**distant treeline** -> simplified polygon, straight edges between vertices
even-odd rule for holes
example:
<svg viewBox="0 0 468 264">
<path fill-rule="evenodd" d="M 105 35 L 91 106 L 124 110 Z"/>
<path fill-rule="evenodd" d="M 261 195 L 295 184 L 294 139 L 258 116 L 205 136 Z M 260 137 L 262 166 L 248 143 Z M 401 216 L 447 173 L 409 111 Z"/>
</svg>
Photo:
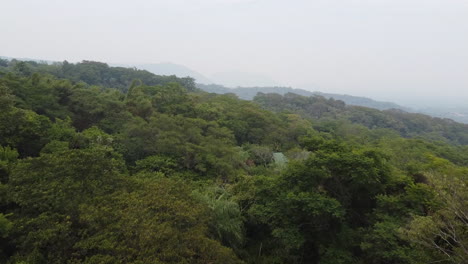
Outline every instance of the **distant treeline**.
<svg viewBox="0 0 468 264">
<path fill-rule="evenodd" d="M 376 101 L 368 98 L 348 95 L 344 95 L 309 91 L 301 89 L 296 89 L 288 87 L 246 87 L 228 88 L 221 85 L 213 84 L 208 85 L 204 84 L 197 84 L 197 87 L 205 91 L 213 93 L 224 94 L 231 93 L 236 94 L 240 99 L 251 100 L 259 93 L 274 93 L 282 95 L 289 93 L 310 97 L 311 96 L 321 96 L 328 99 L 331 98 L 342 101 L 349 105 L 355 105 L 373 108 L 381 110 L 398 109 L 407 111 L 411 110 L 390 102 L 386 102 Z"/>
</svg>

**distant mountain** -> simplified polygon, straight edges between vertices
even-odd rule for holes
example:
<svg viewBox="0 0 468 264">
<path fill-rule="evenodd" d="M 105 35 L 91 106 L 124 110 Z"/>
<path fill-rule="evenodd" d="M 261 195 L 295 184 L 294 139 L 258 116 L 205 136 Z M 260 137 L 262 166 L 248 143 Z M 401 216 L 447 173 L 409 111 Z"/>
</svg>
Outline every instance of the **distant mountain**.
<svg viewBox="0 0 468 264">
<path fill-rule="evenodd" d="M 261 86 L 267 86 L 265 87 L 274 86 L 278 86 L 278 83 L 268 76 L 260 74 L 252 73 L 240 72 L 236 71 L 234 72 L 221 72 L 213 74 L 210 78 L 215 82 L 211 83 L 218 83 L 230 87 L 240 87 Z"/>
<path fill-rule="evenodd" d="M 362 106 L 381 110 L 396 109 L 402 110 L 408 112 L 413 112 L 413 110 L 409 108 L 401 106 L 395 103 L 378 101 L 369 98 L 347 95 L 317 92 L 313 92 L 301 89 L 296 89 L 288 87 L 246 87 L 230 88 L 220 85 L 213 84 L 209 85 L 197 84 L 198 88 L 208 92 L 221 94 L 230 93 L 236 94 L 239 98 L 247 100 L 252 100 L 259 92 L 264 93 L 274 93 L 284 95 L 288 93 L 292 93 L 304 96 L 321 96 L 328 99 L 331 98 L 343 101 L 347 104 L 350 105 Z"/>
<path fill-rule="evenodd" d="M 327 99 L 332 98 L 336 100 L 340 100 L 344 102 L 348 105 L 361 106 L 382 110 L 396 109 L 411 113 L 419 113 L 441 118 L 447 118 L 462 123 L 468 124 L 468 108 L 463 108 L 459 107 L 453 108 L 444 107 L 438 108 L 431 108 L 415 109 L 399 105 L 391 102 L 379 101 L 364 97 L 329 93 L 324 93 L 316 91 L 313 92 L 302 89 L 296 89 L 288 87 L 281 87 L 277 86 L 269 87 L 245 87 L 229 88 L 222 85 L 213 84 L 207 85 L 201 84 L 197 84 L 198 88 L 208 92 L 220 94 L 232 93 L 245 100 L 252 100 L 259 92 L 268 94 L 269 93 L 274 93 L 282 95 L 289 93 L 305 96 L 321 96 Z"/>
<path fill-rule="evenodd" d="M 411 108 L 405 107 L 392 102 L 380 101 L 375 100 L 365 97 L 346 95 L 327 93 L 317 92 L 313 92 L 313 94 L 319 95 L 324 97 L 328 99 L 328 98 L 332 98 L 336 100 L 343 100 L 346 104 L 351 105 L 363 106 L 377 109 L 381 110 L 396 109 L 403 110 L 407 112 L 415 112 Z"/>
<path fill-rule="evenodd" d="M 445 107 L 439 107 L 441 108 L 431 107 L 433 108 L 428 108 L 418 109 L 417 112 L 437 117 L 443 118 L 447 118 L 455 120 L 455 121 L 463 123 L 468 124 L 468 107 L 451 107 L 453 108 Z"/>
<path fill-rule="evenodd" d="M 224 94 L 228 93 L 232 93 L 236 94 L 240 98 L 246 100 L 252 100 L 259 92 L 266 93 L 273 93 L 284 94 L 290 92 L 295 93 L 301 95 L 310 96 L 314 94 L 306 90 L 287 88 L 289 87 L 247 87 L 229 88 L 223 85 L 211 84 L 209 85 L 197 84 L 198 88 L 211 93 Z"/>
</svg>

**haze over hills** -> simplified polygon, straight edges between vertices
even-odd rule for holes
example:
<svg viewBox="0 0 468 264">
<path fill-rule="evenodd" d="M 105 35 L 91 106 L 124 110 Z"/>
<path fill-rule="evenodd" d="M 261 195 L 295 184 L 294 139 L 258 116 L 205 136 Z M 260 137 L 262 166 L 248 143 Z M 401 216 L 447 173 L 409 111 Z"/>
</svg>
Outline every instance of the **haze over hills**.
<svg viewBox="0 0 468 264">
<path fill-rule="evenodd" d="M 369 98 L 328 93 L 324 93 L 316 91 L 313 92 L 302 89 L 296 89 L 289 87 L 281 87 L 277 86 L 273 87 L 246 87 L 228 88 L 224 86 L 215 84 L 209 85 L 198 84 L 197 87 L 208 92 L 223 94 L 228 93 L 235 93 L 240 99 L 251 100 L 259 93 L 276 93 L 282 95 L 288 93 L 292 93 L 305 96 L 322 96 L 328 99 L 332 98 L 336 100 L 340 100 L 348 104 L 373 108 L 381 110 L 396 109 L 403 110 L 409 112 L 414 111 L 407 107 L 401 106 L 395 103 L 378 101 Z"/>
<path fill-rule="evenodd" d="M 178 77 L 184 77 L 189 76 L 195 79 L 200 89 L 210 92 L 223 94 L 226 93 L 234 93 L 240 98 L 251 101 L 258 92 L 267 93 L 277 93 L 283 95 L 290 92 L 305 96 L 310 96 L 319 95 L 324 97 L 343 101 L 347 104 L 373 108 L 381 110 L 396 109 L 402 110 L 407 112 L 420 113 L 442 118 L 447 118 L 464 123 L 468 123 L 468 108 L 457 106 L 439 106 L 437 107 L 430 105 L 424 107 L 416 106 L 414 102 L 403 106 L 394 102 L 382 101 L 366 97 L 335 93 L 326 93 L 318 91 L 320 87 L 314 87 L 314 91 L 307 90 L 282 86 L 274 80 L 268 76 L 260 74 L 248 73 L 238 71 L 230 72 L 220 72 L 208 77 L 192 69 L 183 65 L 171 63 L 158 63 L 154 64 L 143 64 L 135 65 L 136 68 L 143 69 L 155 74 L 164 75 L 175 75 Z"/>
<path fill-rule="evenodd" d="M 251 100 L 259 93 L 274 93 L 284 95 L 288 93 L 292 93 L 304 96 L 322 96 L 328 99 L 331 98 L 345 102 L 348 105 L 362 106 L 382 110 L 396 109 L 411 113 L 421 113 L 435 117 L 452 119 L 452 120 L 463 123 L 468 123 L 468 108 L 458 107 L 428 107 L 422 108 L 403 106 L 392 102 L 380 101 L 365 97 L 342 94 L 329 93 L 325 93 L 317 91 L 311 91 L 288 87 L 275 86 L 269 87 L 260 87 L 256 86 L 252 87 L 242 87 L 230 88 L 222 85 L 212 84 L 208 85 L 204 84 L 197 84 L 197 87 L 208 92 L 222 94 L 232 93 L 236 94 L 240 99 Z"/>
<path fill-rule="evenodd" d="M 139 64 L 135 65 L 136 68 L 146 70 L 152 73 L 159 75 L 175 75 L 178 77 L 185 77 L 189 76 L 195 79 L 197 83 L 207 84 L 214 83 L 210 79 L 202 74 L 191 69 L 183 65 L 167 62 L 165 63 Z"/>
<path fill-rule="evenodd" d="M 139 64 L 134 65 L 120 64 L 117 66 L 132 67 L 145 70 L 158 75 L 174 75 L 178 77 L 185 77 L 189 76 L 195 79 L 196 82 L 202 84 L 211 84 L 218 83 L 228 87 L 235 87 L 240 86 L 244 87 L 257 86 L 277 86 L 280 84 L 266 75 L 237 71 L 230 71 L 218 72 L 208 76 L 203 74 L 184 65 L 168 62 L 161 63 Z"/>
<path fill-rule="evenodd" d="M 228 93 L 234 93 L 242 99 L 251 100 L 258 92 L 267 93 L 277 93 L 283 95 L 287 93 L 293 93 L 305 96 L 310 96 L 319 95 L 328 98 L 332 98 L 336 100 L 341 100 L 350 105 L 364 106 L 381 110 L 396 109 L 402 110 L 408 112 L 421 113 L 430 115 L 436 117 L 453 119 L 458 122 L 468 123 L 468 109 L 459 107 L 424 107 L 404 106 L 391 102 L 375 100 L 367 97 L 348 95 L 349 94 L 327 93 L 317 91 L 312 91 L 282 86 L 267 76 L 258 74 L 238 72 L 224 72 L 213 74 L 213 76 L 208 77 L 192 69 L 183 65 L 172 63 L 155 63 L 151 64 L 137 64 L 133 66 L 139 69 L 143 69 L 155 74 L 162 75 L 174 75 L 178 77 L 184 77 L 189 76 L 195 79 L 198 87 L 199 88 L 208 92 L 221 94 Z M 117 66 L 132 67 L 127 64 L 120 64 Z M 314 87 L 314 90 L 321 89 L 318 87 Z"/>
<path fill-rule="evenodd" d="M 228 71 L 224 72 L 220 72 L 213 74 L 211 78 L 214 82 L 212 83 L 218 83 L 230 87 L 236 87 L 240 86 L 242 87 L 265 86 L 279 86 L 279 83 L 274 80 L 270 77 L 266 75 L 262 74 L 244 72 L 240 71 Z"/>
<path fill-rule="evenodd" d="M 377 101 L 367 98 L 348 95 L 342 95 L 330 93 L 324 93 L 316 91 L 313 92 L 302 89 L 297 89 L 279 86 L 276 82 L 267 76 L 258 74 L 239 72 L 222 72 L 215 74 L 210 78 L 192 69 L 183 65 L 167 62 L 162 63 L 134 64 L 108 64 L 112 66 L 125 67 L 129 68 L 134 67 L 138 69 L 146 70 L 154 74 L 167 76 L 174 75 L 178 77 L 189 77 L 194 78 L 199 88 L 206 91 L 220 94 L 229 93 L 234 93 L 242 99 L 248 100 L 252 100 L 255 95 L 259 92 L 266 93 L 277 93 L 283 95 L 290 92 L 305 96 L 319 95 L 328 98 L 333 98 L 337 100 L 343 100 L 346 104 L 364 106 L 374 108 L 381 110 L 392 109 L 392 108 L 410 111 L 409 108 L 398 105 L 394 103 Z M 0 58 L 10 60 L 15 59 L 23 61 L 32 61 L 40 63 L 43 62 L 51 64 L 57 61 L 26 58 L 16 58 L 0 56 Z M 236 88 L 227 88 L 229 87 L 238 87 Z"/>
<path fill-rule="evenodd" d="M 418 110 L 419 112 L 427 114 L 432 116 L 452 119 L 458 122 L 464 123 L 468 123 L 468 107 L 427 107 Z"/>
<path fill-rule="evenodd" d="M 145 70 L 157 75 L 165 75 L 167 76 L 174 75 L 181 78 L 186 77 L 190 77 L 195 79 L 197 83 L 208 84 L 214 83 L 211 80 L 202 74 L 187 67 L 186 66 L 169 62 L 163 62 L 159 63 L 128 64 L 122 63 L 109 63 L 110 66 L 119 67 L 132 68 L 134 67 L 138 69 Z M 38 59 L 28 58 L 17 58 L 6 56 L 0 56 L 0 59 L 12 60 L 14 59 L 22 61 L 31 61 L 39 63 L 46 63 L 50 64 L 54 63 L 58 63 L 58 61 Z M 72 60 L 68 62 L 73 62 Z"/>
<path fill-rule="evenodd" d="M 343 101 L 349 105 L 363 106 L 381 110 L 396 109 L 414 113 L 421 113 L 442 118 L 447 118 L 464 123 L 468 123 L 468 108 L 459 107 L 429 106 L 424 107 L 416 106 L 412 104 L 402 105 L 392 102 L 376 100 L 371 98 L 366 97 L 335 93 L 326 93 L 318 91 L 321 87 L 314 87 L 314 91 L 307 90 L 282 86 L 268 76 L 259 74 L 239 72 L 224 72 L 216 73 L 208 77 L 192 69 L 183 65 L 172 63 L 155 63 L 151 64 L 138 64 L 133 66 L 139 69 L 143 69 L 155 74 L 162 75 L 174 75 L 178 77 L 185 77 L 189 76 L 195 79 L 198 87 L 203 90 L 210 92 L 222 94 L 227 93 L 234 93 L 242 99 L 251 100 L 258 92 L 267 93 L 277 93 L 283 95 L 287 93 L 293 93 L 305 96 L 312 96 L 317 95 Z M 122 64 L 118 66 L 130 67 L 131 66 Z"/>
<path fill-rule="evenodd" d="M 343 101 L 349 105 L 363 106 L 381 110 L 396 109 L 414 113 L 423 113 L 434 117 L 447 118 L 463 123 L 468 123 L 468 108 L 452 106 L 454 107 L 437 106 L 417 107 L 413 105 L 409 106 L 405 106 L 390 102 L 376 100 L 366 97 L 334 93 L 327 93 L 302 89 L 280 86 L 273 80 L 267 76 L 255 74 L 239 72 L 224 72 L 208 77 L 184 65 L 167 62 L 163 63 L 133 64 L 110 64 L 108 65 L 128 68 L 135 67 L 135 68 L 145 70 L 154 74 L 167 76 L 188 77 L 194 78 L 199 88 L 208 92 L 221 94 L 230 93 L 234 93 L 242 99 L 248 100 L 252 100 L 258 92 L 265 93 L 276 93 L 282 95 L 289 93 L 293 93 L 305 96 L 313 96 L 317 95 Z M 11 60 L 32 61 L 39 63 L 45 63 L 49 64 L 58 63 L 57 61 L 40 59 L 26 58 L 16 58 L 5 56 L 0 56 L 1 59 Z M 313 89 L 320 89 L 318 86 Z M 250 85 L 240 85 L 242 84 L 252 84 Z"/>
</svg>

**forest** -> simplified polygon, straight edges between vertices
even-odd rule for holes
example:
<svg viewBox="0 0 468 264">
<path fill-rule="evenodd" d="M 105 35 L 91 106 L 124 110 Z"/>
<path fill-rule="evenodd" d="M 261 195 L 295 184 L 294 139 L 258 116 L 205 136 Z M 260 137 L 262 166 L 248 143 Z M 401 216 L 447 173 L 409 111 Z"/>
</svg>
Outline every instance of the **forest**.
<svg viewBox="0 0 468 264">
<path fill-rule="evenodd" d="M 382 111 L 365 107 L 349 106 L 342 101 L 316 96 L 307 97 L 290 93 L 284 95 L 260 93 L 251 101 L 242 100 L 233 94 L 220 95 L 199 90 L 193 79 L 157 75 L 133 68 L 111 67 L 102 62 L 85 61 L 78 63 L 61 62 L 53 64 L 12 60 L 0 60 L 0 263 L 15 264 L 110 263 L 155 264 L 169 263 L 342 264 L 387 264 L 468 263 L 468 126 L 448 120 L 394 110 Z"/>
<path fill-rule="evenodd" d="M 396 109 L 404 110 L 408 112 L 412 112 L 411 109 L 389 102 L 377 101 L 369 98 L 347 95 L 331 93 L 326 93 L 315 91 L 314 92 L 302 89 L 287 87 L 243 87 L 229 88 L 221 85 L 213 84 L 203 84 L 197 83 L 196 87 L 207 92 L 222 94 L 233 93 L 237 95 L 240 99 L 251 100 L 259 93 L 273 93 L 283 95 L 290 93 L 307 97 L 314 96 L 319 96 L 327 98 L 327 99 L 332 98 L 336 100 L 340 100 L 344 102 L 348 105 L 362 106 L 381 110 Z"/>
</svg>

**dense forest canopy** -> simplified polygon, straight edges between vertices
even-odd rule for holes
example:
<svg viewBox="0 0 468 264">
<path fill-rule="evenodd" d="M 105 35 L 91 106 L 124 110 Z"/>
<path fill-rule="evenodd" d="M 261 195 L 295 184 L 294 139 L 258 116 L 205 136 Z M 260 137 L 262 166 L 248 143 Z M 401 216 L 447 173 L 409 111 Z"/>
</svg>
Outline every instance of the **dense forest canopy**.
<svg viewBox="0 0 468 264">
<path fill-rule="evenodd" d="M 262 263 L 379 264 L 468 263 L 468 127 L 456 122 L 396 111 L 382 111 L 361 107 L 351 107 L 339 101 L 318 96 L 306 97 L 293 94 L 258 94 L 253 101 L 244 101 L 232 94 L 218 95 L 197 90 L 192 79 L 172 76 L 157 76 L 146 71 L 108 66 L 100 62 L 62 63 L 51 64 L 0 60 L 0 263 Z"/>
<path fill-rule="evenodd" d="M 392 109 L 380 111 L 375 109 L 358 106 L 351 106 L 345 105 L 342 101 L 331 98 L 327 99 L 320 96 L 305 97 L 290 93 L 284 95 L 259 93 L 253 100 L 259 104 L 264 108 L 272 111 L 281 112 L 292 112 L 300 115 L 306 118 L 315 119 L 322 121 L 334 121 L 339 120 L 343 122 L 348 122 L 361 125 L 371 129 L 378 129 L 383 128 L 392 130 L 404 137 L 419 137 L 430 140 L 437 140 L 450 142 L 454 144 L 468 145 L 468 124 L 461 124 L 449 119 L 438 118 L 416 113 L 409 113 L 396 109 Z"/>
</svg>

